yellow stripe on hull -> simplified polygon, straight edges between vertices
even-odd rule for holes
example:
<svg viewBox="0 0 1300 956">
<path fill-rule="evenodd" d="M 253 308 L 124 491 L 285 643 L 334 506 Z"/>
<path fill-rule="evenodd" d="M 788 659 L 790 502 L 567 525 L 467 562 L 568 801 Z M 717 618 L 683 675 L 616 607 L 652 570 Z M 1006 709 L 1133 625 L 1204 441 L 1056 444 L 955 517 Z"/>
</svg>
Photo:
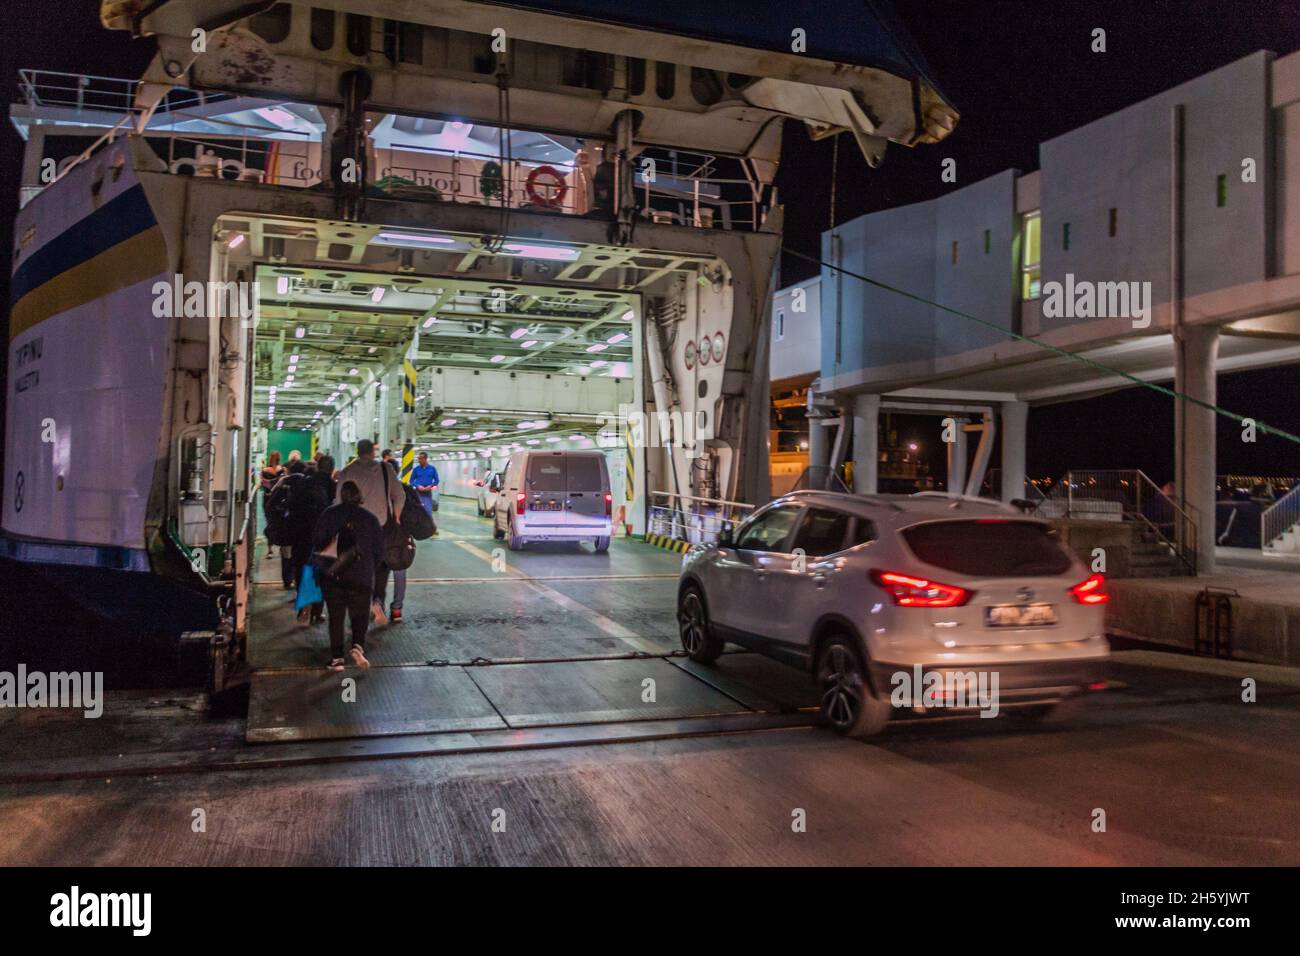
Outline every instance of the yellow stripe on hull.
<svg viewBox="0 0 1300 956">
<path fill-rule="evenodd" d="M 51 279 L 27 294 L 13 306 L 10 322 L 10 341 L 52 316 L 61 314 L 162 273 L 167 269 L 166 247 L 161 226 L 154 226 Z"/>
</svg>

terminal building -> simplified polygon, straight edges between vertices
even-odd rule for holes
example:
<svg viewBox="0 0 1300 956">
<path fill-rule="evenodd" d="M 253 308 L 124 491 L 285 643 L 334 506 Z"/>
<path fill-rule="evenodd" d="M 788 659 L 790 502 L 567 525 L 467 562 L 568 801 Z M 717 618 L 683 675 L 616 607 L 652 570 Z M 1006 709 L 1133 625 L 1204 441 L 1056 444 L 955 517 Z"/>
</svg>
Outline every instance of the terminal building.
<svg viewBox="0 0 1300 956">
<path fill-rule="evenodd" d="M 1174 435 L 1150 437 L 1175 443 L 1177 477 L 1166 499 L 1145 475 L 1079 472 L 1052 492 L 1065 500 L 1039 505 L 1040 512 L 1069 518 L 1088 511 L 1157 516 L 1174 570 L 1210 572 L 1215 568 L 1216 433 L 1247 427 L 1214 411 L 1218 373 L 1282 365 L 1300 360 L 1300 56 L 1259 52 L 1042 144 L 1034 173 L 1011 169 L 928 201 L 864 215 L 823 234 L 820 276 L 776 293 L 771 333 L 772 377 L 777 404 L 801 385 L 807 389 L 807 431 L 782 441 L 807 444 L 808 465 L 848 475 L 857 493 L 882 491 L 881 462 L 891 460 L 882 416 L 894 412 L 954 418 L 944 486 L 971 495 L 987 489 L 1007 500 L 1039 497 L 1024 481 L 1029 407 L 1082 399 L 1142 383 L 1158 383 L 1181 392 Z M 1261 545 L 1277 548 L 1294 539 L 1294 493 L 1264 512 Z M 1268 421 L 1270 408 L 1233 410 Z M 796 291 L 810 311 L 793 312 Z"/>
</svg>

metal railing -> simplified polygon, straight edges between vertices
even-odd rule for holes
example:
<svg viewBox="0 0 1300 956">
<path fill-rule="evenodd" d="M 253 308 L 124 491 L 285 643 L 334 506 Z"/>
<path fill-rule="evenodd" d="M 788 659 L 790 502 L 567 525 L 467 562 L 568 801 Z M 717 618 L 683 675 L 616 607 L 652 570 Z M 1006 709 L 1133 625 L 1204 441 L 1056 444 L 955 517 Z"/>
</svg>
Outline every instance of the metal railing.
<svg viewBox="0 0 1300 956">
<path fill-rule="evenodd" d="M 138 80 L 39 70 L 24 69 L 19 71 L 19 93 L 22 103 L 31 107 L 50 107 L 69 108 L 78 112 L 92 111 L 118 113 L 134 113 L 137 93 L 143 81 Z M 232 94 L 204 92 L 176 86 L 163 98 L 156 112 L 165 113 L 233 99 Z"/>
<path fill-rule="evenodd" d="M 1167 495 L 1140 469 L 1068 471 L 1037 505 L 1032 513 L 1041 518 L 1067 518 L 1138 523 L 1192 574 L 1196 574 L 1198 525 L 1192 516 Z"/>
<path fill-rule="evenodd" d="M 989 468 L 986 473 L 985 478 L 981 485 L 981 494 L 994 498 L 1001 498 L 1001 468 Z M 1015 497 L 1036 504 L 1047 496 L 1034 479 L 1026 477 L 1023 481 L 1022 493 Z"/>
<path fill-rule="evenodd" d="M 1275 550 L 1274 543 L 1300 522 L 1300 485 L 1297 485 L 1261 513 L 1260 520 L 1261 524 L 1260 542 L 1262 550 Z"/>
<path fill-rule="evenodd" d="M 648 532 L 692 543 L 715 543 L 724 529 L 734 528 L 756 507 L 752 504 L 716 499 L 681 495 L 671 492 L 651 492 L 651 505 Z"/>
</svg>

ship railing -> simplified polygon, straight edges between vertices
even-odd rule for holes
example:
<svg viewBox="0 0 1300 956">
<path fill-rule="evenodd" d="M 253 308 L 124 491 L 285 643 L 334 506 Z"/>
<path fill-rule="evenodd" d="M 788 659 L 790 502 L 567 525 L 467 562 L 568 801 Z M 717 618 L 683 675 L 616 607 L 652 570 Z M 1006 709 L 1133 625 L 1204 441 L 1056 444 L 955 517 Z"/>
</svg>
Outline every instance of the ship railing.
<svg viewBox="0 0 1300 956">
<path fill-rule="evenodd" d="M 41 70 L 21 69 L 19 73 L 19 93 L 22 103 L 30 107 L 53 107 L 69 109 L 79 113 L 89 112 L 136 113 L 136 97 L 143 81 L 139 80 Z M 231 94 L 206 92 L 175 86 L 158 105 L 158 112 L 167 113 L 232 99 Z"/>
<path fill-rule="evenodd" d="M 146 139 L 172 174 L 303 188 L 321 184 L 320 147 L 305 138 L 268 139 L 260 137 L 211 135 L 200 136 L 160 133 L 146 135 Z"/>
<path fill-rule="evenodd" d="M 651 492 L 651 502 L 648 533 L 693 543 L 716 543 L 723 531 L 732 529 L 747 517 L 754 509 L 755 505 L 721 499 L 683 495 L 673 492 Z"/>
</svg>

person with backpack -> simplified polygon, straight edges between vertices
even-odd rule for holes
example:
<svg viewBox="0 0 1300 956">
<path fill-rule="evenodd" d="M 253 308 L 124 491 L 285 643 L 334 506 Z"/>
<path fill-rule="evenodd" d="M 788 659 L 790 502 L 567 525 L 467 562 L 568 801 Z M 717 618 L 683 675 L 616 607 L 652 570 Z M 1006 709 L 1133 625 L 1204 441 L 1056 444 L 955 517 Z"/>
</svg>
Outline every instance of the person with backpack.
<svg viewBox="0 0 1300 956">
<path fill-rule="evenodd" d="M 342 485 L 349 481 L 354 482 L 362 496 L 363 505 L 379 522 L 382 530 L 391 519 L 394 523 L 400 522 L 405 501 L 402 482 L 393 479 L 391 470 L 377 459 L 375 444 L 371 439 L 360 439 L 357 443 L 357 457 L 338 474 L 339 490 L 337 500 L 340 504 Z M 384 608 L 389 574 L 389 566 L 381 559 L 376 566 L 373 591 L 372 616 L 379 627 L 388 623 Z"/>
<path fill-rule="evenodd" d="M 370 667 L 365 652 L 365 640 L 369 624 L 373 586 L 384 556 L 384 535 L 378 520 L 363 504 L 363 495 L 355 481 L 345 480 L 340 485 L 338 492 L 339 503 L 324 510 L 316 524 L 311 542 L 315 549 L 313 570 L 320 582 L 329 619 L 328 624 L 331 652 L 327 669 L 336 672 L 344 669 L 344 617 L 350 625 L 351 643 L 349 654 L 353 663 L 362 669 Z"/>
<path fill-rule="evenodd" d="M 308 464 L 304 477 L 291 485 L 287 503 L 288 525 L 291 530 L 291 562 L 294 568 L 296 588 L 301 589 L 304 569 L 312 552 L 312 540 L 317 522 L 323 512 L 332 505 L 335 495 L 332 458 L 324 457 L 320 461 Z M 300 610 L 298 618 L 300 624 L 317 624 L 323 619 L 323 602 L 317 602 Z"/>
<path fill-rule="evenodd" d="M 259 486 L 262 493 L 261 503 L 263 515 L 266 520 L 265 528 L 267 529 L 268 546 L 267 557 L 274 557 L 274 545 L 270 540 L 271 535 L 270 528 L 269 498 L 273 487 L 284 474 L 285 470 L 281 463 L 281 455 L 279 451 L 270 451 L 265 465 L 261 470 L 259 478 Z"/>
<path fill-rule="evenodd" d="M 298 573 L 302 565 L 295 565 L 292 552 L 292 544 L 297 536 L 297 530 L 293 524 L 289 509 L 289 501 L 297 483 L 305 480 L 305 464 L 299 458 L 290 460 L 286 473 L 276 481 L 267 499 L 268 540 L 272 540 L 282 548 L 280 558 L 282 583 L 285 590 L 296 590 Z"/>
</svg>

